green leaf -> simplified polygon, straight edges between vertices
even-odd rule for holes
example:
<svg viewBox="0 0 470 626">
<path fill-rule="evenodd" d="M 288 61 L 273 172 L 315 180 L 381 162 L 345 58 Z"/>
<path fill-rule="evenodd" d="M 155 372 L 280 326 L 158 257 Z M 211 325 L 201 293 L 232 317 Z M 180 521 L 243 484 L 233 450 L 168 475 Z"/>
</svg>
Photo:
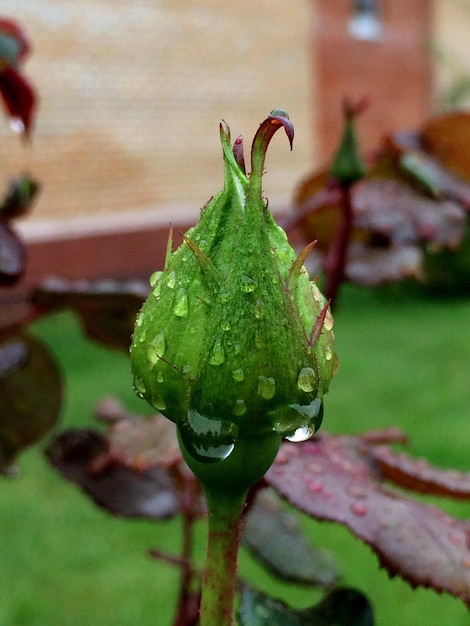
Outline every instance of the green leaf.
<svg viewBox="0 0 470 626">
<path fill-rule="evenodd" d="M 300 610 L 296 610 L 286 604 L 248 586 L 244 585 L 241 594 L 241 604 L 238 615 L 238 626 L 373 626 L 374 622 L 372 607 L 366 597 L 361 593 L 349 588 L 337 588 L 327 595 L 320 603 L 313 607 Z"/>
</svg>

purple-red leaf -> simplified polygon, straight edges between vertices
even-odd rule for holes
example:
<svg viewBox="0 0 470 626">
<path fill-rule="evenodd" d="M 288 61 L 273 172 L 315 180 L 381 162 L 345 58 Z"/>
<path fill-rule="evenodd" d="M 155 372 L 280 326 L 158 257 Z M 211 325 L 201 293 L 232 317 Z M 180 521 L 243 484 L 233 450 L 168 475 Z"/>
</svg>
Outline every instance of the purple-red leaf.
<svg viewBox="0 0 470 626">
<path fill-rule="evenodd" d="M 60 373 L 53 358 L 41 342 L 26 334 L 5 334 L 0 337 L 0 470 L 7 470 L 17 454 L 24 448 L 38 441 L 54 426 L 58 419 L 62 401 L 62 382 Z"/>
<path fill-rule="evenodd" d="M 338 567 L 330 553 L 323 548 L 315 548 L 305 536 L 295 515 L 281 506 L 278 498 L 273 497 L 272 492 L 264 490 L 258 492 L 257 496 L 246 517 L 243 538 L 243 542 L 253 555 L 257 558 L 273 573 L 281 578 L 290 582 L 316 585 L 330 588 L 340 579 Z"/>
<path fill-rule="evenodd" d="M 417 502 L 386 486 L 373 450 L 365 438 L 342 436 L 333 437 L 325 434 L 302 444 L 283 444 L 275 463 L 267 475 L 267 481 L 281 495 L 297 508 L 318 519 L 334 521 L 345 525 L 376 552 L 382 564 L 393 575 L 399 575 L 414 586 L 422 585 L 440 591 L 446 591 L 468 603 L 470 602 L 470 521 L 455 519 L 433 506 Z"/>
<path fill-rule="evenodd" d="M 146 471 L 155 467 L 170 468 L 174 465 L 181 462 L 181 455 L 178 443 L 175 424 L 160 414 L 150 417 L 139 417 L 128 414 L 116 400 L 110 398 L 100 402 L 97 412 L 99 418 L 108 421 L 108 445 L 106 454 L 107 458 L 137 471 Z"/>
<path fill-rule="evenodd" d="M 26 258 L 27 253 L 24 244 L 15 232 L 5 221 L 0 220 L 0 286 L 8 286 L 13 284 L 21 277 L 25 270 Z"/>
<path fill-rule="evenodd" d="M 57 437 L 48 448 L 46 454 L 51 464 L 66 478 L 76 484 L 100 506 L 115 515 L 126 517 L 139 517 L 155 519 L 165 519 L 176 515 L 180 509 L 178 494 L 170 474 L 162 468 L 155 468 L 140 472 L 111 461 L 103 462 L 108 455 L 108 443 L 105 436 L 97 431 L 76 429 L 64 432 Z"/>
<path fill-rule="evenodd" d="M 372 607 L 366 597 L 358 591 L 348 588 L 337 588 L 333 590 L 319 603 L 315 606 L 304 609 L 296 610 L 279 600 L 273 598 L 243 583 L 241 591 L 241 602 L 237 618 L 237 626 L 373 626 L 374 620 Z"/>
<path fill-rule="evenodd" d="M 0 93 L 10 120 L 12 127 L 23 133 L 26 138 L 30 135 L 32 128 L 34 114 L 37 102 L 37 98 L 35 90 L 28 80 L 14 67 L 7 67 L 0 71 Z"/>
<path fill-rule="evenodd" d="M 384 478 L 404 488 L 417 492 L 444 497 L 450 497 L 456 499 L 470 500 L 470 473 L 464 473 L 453 470 L 445 470 L 433 467 L 425 459 L 415 459 L 404 453 L 396 453 L 386 446 L 380 446 L 371 451 Z"/>
<path fill-rule="evenodd" d="M 91 282 L 87 281 L 71 282 L 56 280 L 52 280 L 35 290 L 33 301 L 36 306 L 45 311 L 51 311 L 63 308 L 71 308 L 79 315 L 85 331 L 90 338 L 109 347 L 128 351 L 136 316 L 148 292 L 147 285 L 137 282 L 103 281 Z"/>
<path fill-rule="evenodd" d="M 178 448 L 175 425 L 161 415 L 145 418 L 130 415 L 115 400 L 107 399 L 100 403 L 97 412 L 99 418 L 107 423 L 108 430 L 106 434 L 90 429 L 73 429 L 60 434 L 52 443 L 47 451 L 48 460 L 61 474 L 79 486 L 100 506 L 117 516 L 165 519 L 181 512 L 193 518 L 206 514 L 202 492 L 202 487 L 184 463 Z"/>
</svg>

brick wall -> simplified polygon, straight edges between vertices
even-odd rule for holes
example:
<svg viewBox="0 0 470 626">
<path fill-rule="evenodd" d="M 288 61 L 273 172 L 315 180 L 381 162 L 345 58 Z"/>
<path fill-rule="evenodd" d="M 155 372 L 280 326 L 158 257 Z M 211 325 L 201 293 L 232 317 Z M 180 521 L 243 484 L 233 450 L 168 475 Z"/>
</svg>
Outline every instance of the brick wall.
<svg viewBox="0 0 470 626">
<path fill-rule="evenodd" d="M 4 176 L 26 166 L 44 182 L 44 191 L 26 229 L 34 237 L 34 222 L 59 218 L 68 220 L 84 217 L 108 216 L 111 220 L 116 214 L 162 211 L 171 215 L 178 208 L 192 207 L 193 215 L 222 184 L 222 165 L 218 131 L 219 119 L 226 118 L 235 136 L 241 133 L 250 141 L 258 125 L 272 108 L 285 107 L 296 126 L 295 152 L 289 153 L 287 141 L 277 137 L 268 156 L 265 189 L 273 206 L 286 206 L 299 175 L 311 168 L 313 151 L 311 80 L 309 51 L 311 19 L 309 2 L 272 0 L 225 2 L 218 0 L 72 0 L 3 0 L 1 14 L 20 20 L 33 41 L 34 51 L 25 69 L 40 91 L 41 103 L 32 149 L 25 150 L 3 122 L 0 126 L 2 145 L 0 164 Z"/>
<path fill-rule="evenodd" d="M 432 99 L 432 61 L 429 49 L 433 35 L 432 4 L 431 0 L 382 0 L 378 3 L 381 34 L 375 39 L 361 39 L 353 36 L 349 30 L 353 13 L 353 3 L 349 0 L 317 0 L 317 19 L 316 26 L 317 50 L 315 59 L 319 94 L 318 117 L 321 122 L 318 128 L 320 149 L 327 160 L 335 147 L 342 126 L 341 111 L 341 101 L 345 95 L 356 99 L 367 95 L 370 99 L 370 106 L 359 122 L 359 132 L 362 146 L 367 150 L 374 149 L 385 132 L 407 128 L 420 124 L 431 113 Z"/>
</svg>

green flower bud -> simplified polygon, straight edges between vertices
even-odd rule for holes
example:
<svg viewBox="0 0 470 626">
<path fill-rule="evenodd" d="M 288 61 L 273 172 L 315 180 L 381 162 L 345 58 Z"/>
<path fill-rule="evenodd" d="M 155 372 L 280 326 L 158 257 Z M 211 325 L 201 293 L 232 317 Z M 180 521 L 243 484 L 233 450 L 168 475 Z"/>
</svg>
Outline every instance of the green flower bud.
<svg viewBox="0 0 470 626">
<path fill-rule="evenodd" d="M 248 451 L 247 441 L 254 438 L 269 440 L 268 468 L 282 437 L 307 438 L 319 427 L 322 417 L 322 401 L 337 366 L 333 349 L 333 322 L 328 306 L 317 288 L 310 280 L 303 264 L 311 245 L 297 258 L 283 230 L 276 224 L 262 196 L 261 183 L 266 150 L 275 131 L 283 126 L 292 145 L 293 129 L 286 113 L 275 110 L 261 125 L 253 141 L 250 176 L 245 173 L 242 139 L 238 137 L 232 149 L 229 128 L 222 122 L 220 132 L 224 161 L 224 189 L 202 209 L 199 223 L 187 232 L 181 247 L 171 252 L 171 236 L 164 270 L 151 276 L 152 292 L 138 316 L 131 348 L 131 358 L 136 392 L 176 424 L 186 457 L 200 464 L 211 464 L 228 458 L 236 447 Z M 246 466 L 246 453 L 239 453 Z"/>
</svg>

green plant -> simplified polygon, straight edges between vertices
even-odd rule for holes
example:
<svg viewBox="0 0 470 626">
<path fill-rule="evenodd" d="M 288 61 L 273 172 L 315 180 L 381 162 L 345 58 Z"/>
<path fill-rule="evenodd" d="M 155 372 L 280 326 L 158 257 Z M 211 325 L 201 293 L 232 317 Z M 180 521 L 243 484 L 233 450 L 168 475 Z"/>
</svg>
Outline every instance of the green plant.
<svg viewBox="0 0 470 626">
<path fill-rule="evenodd" d="M 45 451 L 50 464 L 87 493 L 99 505 L 115 515 L 163 520 L 181 516 L 183 543 L 179 557 L 156 547 L 151 555 L 180 568 L 180 584 L 173 626 L 229 626 L 235 619 L 239 626 L 329 624 L 373 625 L 373 608 L 361 591 L 338 586 L 339 574 L 330 556 L 309 546 L 294 516 L 280 505 L 277 495 L 312 518 L 342 523 L 377 552 L 383 566 L 411 583 L 445 591 L 470 603 L 470 560 L 466 554 L 470 524 L 405 494 L 399 489 L 462 499 L 470 498 L 468 475 L 440 470 L 393 449 L 406 441 L 402 432 L 390 428 L 354 436 L 314 435 L 323 418 L 323 397 L 337 368 L 329 307 L 303 265 L 314 245 L 309 243 L 297 258 L 260 194 L 266 149 L 277 129 L 284 129 L 292 145 L 293 127 L 285 112 L 275 109 L 259 127 L 252 145 L 250 175 L 246 171 L 241 136 L 231 145 L 228 127 L 223 123 L 220 128 L 225 171 L 225 188 L 204 207 L 199 224 L 188 232 L 180 249 L 172 251 L 171 236 L 164 268 L 150 277 L 150 290 L 140 283 L 70 284 L 57 282 L 36 288 L 18 314 L 7 316 L 0 335 L 0 394 L 7 399 L 0 413 L 0 463 L 7 472 L 19 452 L 49 431 L 59 415 L 62 385 L 56 364 L 40 342 L 25 334 L 23 328 L 32 320 L 59 309 L 70 308 L 77 314 L 90 338 L 127 353 L 135 320 L 131 350 L 136 392 L 160 412 L 152 417 L 136 417 L 112 401 L 100 405 L 99 414 L 107 429 L 69 429 L 54 437 Z M 335 297 L 345 276 L 346 254 L 354 224 L 351 191 L 365 173 L 355 139 L 353 121 L 364 105 L 346 103 L 346 130 L 331 171 L 345 211 L 329 261 L 331 297 Z M 237 580 L 237 555 L 243 529 L 245 544 L 268 568 L 290 581 L 315 586 L 325 591 L 323 599 L 308 609 L 297 610 Z M 202 587 L 192 553 L 195 521 L 207 515 L 209 519 L 209 540 Z M 22 58 L 23 46 L 14 46 L 19 30 L 7 23 L 7 49 Z M 15 195 L 30 205 L 32 183 L 24 180 Z M 22 246 L 14 244 L 12 257 L 22 268 Z M 3 213 L 6 220 L 17 214 L 10 203 Z M 21 269 L 4 281 L 10 284 L 20 279 Z M 24 114 L 23 131 L 30 129 L 30 119 Z M 416 162 L 403 157 L 409 171 Z M 0 235 L 3 250 L 10 238 Z"/>
</svg>

